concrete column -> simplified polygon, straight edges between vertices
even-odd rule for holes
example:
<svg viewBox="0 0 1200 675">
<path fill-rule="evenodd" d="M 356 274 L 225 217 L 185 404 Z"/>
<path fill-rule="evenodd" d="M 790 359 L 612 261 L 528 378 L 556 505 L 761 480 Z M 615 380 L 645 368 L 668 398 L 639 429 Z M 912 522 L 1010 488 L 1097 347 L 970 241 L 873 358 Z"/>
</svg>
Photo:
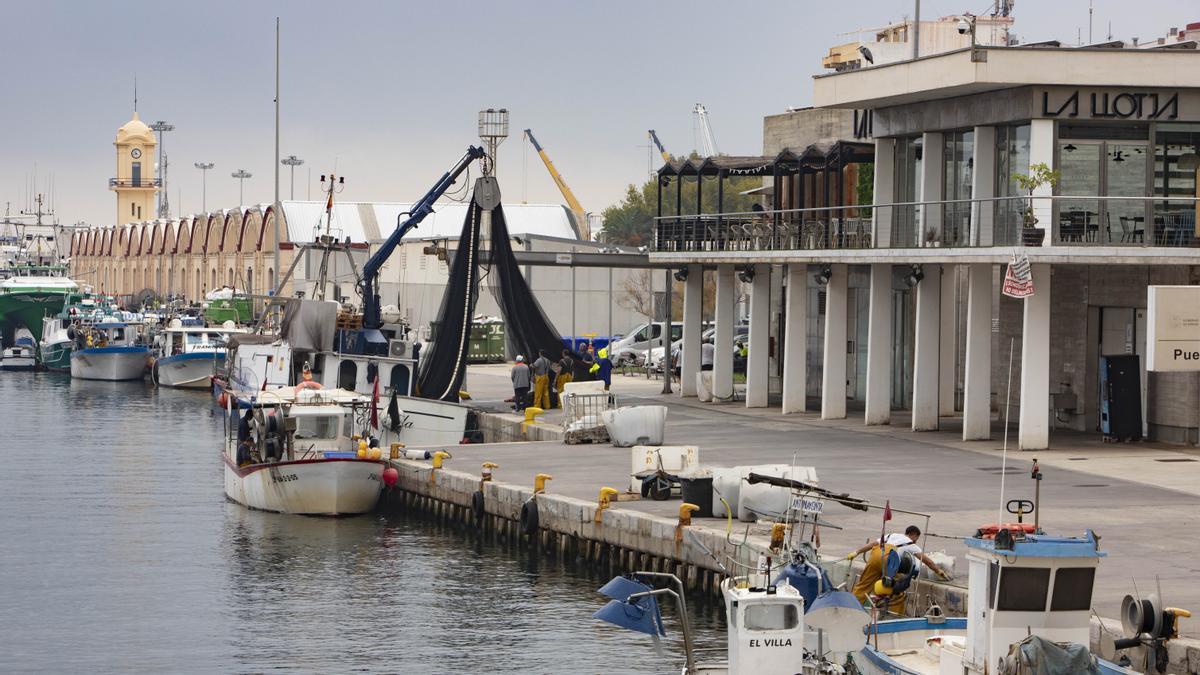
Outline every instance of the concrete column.
<svg viewBox="0 0 1200 675">
<path fill-rule="evenodd" d="M 887 264 L 872 264 L 871 269 L 869 296 L 869 312 L 867 358 L 865 424 L 870 425 L 890 424 L 893 337 L 892 332 L 892 266 Z"/>
<path fill-rule="evenodd" d="M 694 264 L 687 267 L 687 277 L 684 290 L 683 324 L 681 356 L 680 395 L 686 397 L 693 397 L 697 395 L 696 376 L 700 371 L 701 351 L 701 335 L 703 331 L 702 311 L 703 291 L 703 266 Z"/>
<path fill-rule="evenodd" d="M 768 403 L 769 383 L 768 355 L 769 347 L 771 266 L 766 264 L 753 265 L 754 277 L 751 285 L 746 384 L 746 408 L 766 407 Z"/>
<path fill-rule="evenodd" d="M 940 299 L 939 373 L 939 416 L 951 416 L 955 415 L 957 334 L 955 291 L 956 287 L 956 266 L 945 264 L 942 268 Z"/>
<path fill-rule="evenodd" d="M 938 426 L 939 396 L 939 370 L 940 296 L 941 292 L 940 266 L 927 264 L 923 268 L 924 278 L 916 287 L 916 309 L 913 378 L 912 425 L 914 431 L 936 430 Z"/>
<path fill-rule="evenodd" d="M 733 395 L 733 341 L 735 322 L 735 282 L 733 265 L 718 265 L 714 313 L 715 323 L 713 386 L 713 392 L 715 400 L 730 400 Z"/>
<path fill-rule="evenodd" d="M 995 196 L 996 172 L 996 128 L 992 126 L 977 126 L 974 130 L 974 140 L 972 186 L 972 195 L 974 199 L 989 199 Z M 972 202 L 971 209 L 971 222 L 970 243 L 974 246 L 991 246 L 993 242 L 993 227 L 995 202 Z"/>
<path fill-rule="evenodd" d="M 943 199 L 944 191 L 944 135 L 938 132 L 923 133 L 922 189 L 918 201 L 934 201 Z M 926 246 L 928 237 L 927 233 L 932 230 L 936 241 L 941 239 L 943 206 L 935 204 L 919 206 L 920 214 L 917 246 Z"/>
<path fill-rule="evenodd" d="M 807 356 L 807 303 L 808 299 L 807 278 L 808 265 L 803 264 L 788 264 L 787 269 L 787 283 L 785 300 L 784 361 L 782 392 L 782 413 L 804 412 L 806 408 Z"/>
<path fill-rule="evenodd" d="M 1035 294 L 1024 299 L 1019 430 L 1019 449 L 1024 450 L 1037 450 L 1047 448 L 1049 435 L 1049 398 L 1051 273 L 1049 264 L 1033 264 L 1032 271 Z"/>
<path fill-rule="evenodd" d="M 848 299 L 847 284 L 848 271 L 846 264 L 831 264 L 832 275 L 826 287 L 826 302 L 823 368 L 821 395 L 821 419 L 842 419 L 846 417 L 847 303 Z"/>
<path fill-rule="evenodd" d="M 1036 119 L 1031 121 L 1030 140 L 1030 166 L 1042 162 L 1054 169 L 1054 119 Z M 1045 228 L 1045 238 L 1042 245 L 1049 245 L 1052 240 L 1052 219 L 1053 205 L 1051 199 L 1036 199 L 1036 197 L 1050 197 L 1053 193 L 1053 187 L 1045 185 L 1034 191 L 1034 214 L 1038 221 L 1037 227 Z M 1027 173 L 1028 169 L 1013 167 L 1017 171 Z"/>
<path fill-rule="evenodd" d="M 991 324 L 993 297 L 991 264 L 968 264 L 968 286 L 964 391 L 963 440 L 985 440 L 990 438 L 991 410 Z"/>
<path fill-rule="evenodd" d="M 894 202 L 894 189 L 895 153 L 896 141 L 892 138 L 880 138 L 875 140 L 874 187 L 873 204 L 886 204 Z M 890 246 L 893 212 L 893 207 L 875 207 L 872 212 L 873 221 L 872 232 L 872 247 L 877 248 L 886 248 Z"/>
</svg>

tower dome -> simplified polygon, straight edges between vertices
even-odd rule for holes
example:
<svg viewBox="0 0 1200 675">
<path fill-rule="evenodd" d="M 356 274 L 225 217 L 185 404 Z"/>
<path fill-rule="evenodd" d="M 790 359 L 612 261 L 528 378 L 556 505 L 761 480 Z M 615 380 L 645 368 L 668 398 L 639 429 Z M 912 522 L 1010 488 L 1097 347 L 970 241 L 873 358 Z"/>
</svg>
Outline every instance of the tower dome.
<svg viewBox="0 0 1200 675">
<path fill-rule="evenodd" d="M 123 144 L 133 142 L 140 142 L 146 144 L 155 144 L 155 140 L 152 131 L 145 123 L 141 121 L 137 112 L 135 111 L 131 120 L 119 128 L 116 135 L 115 144 Z"/>
</svg>

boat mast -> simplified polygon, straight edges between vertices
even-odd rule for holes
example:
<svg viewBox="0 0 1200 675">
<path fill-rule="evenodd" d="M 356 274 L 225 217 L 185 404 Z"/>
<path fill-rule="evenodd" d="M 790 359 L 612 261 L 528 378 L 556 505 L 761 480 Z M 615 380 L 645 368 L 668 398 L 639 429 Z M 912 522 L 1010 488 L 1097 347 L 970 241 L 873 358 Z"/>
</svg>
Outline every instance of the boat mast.
<svg viewBox="0 0 1200 675">
<path fill-rule="evenodd" d="M 280 276 L 280 227 L 281 209 L 279 191 L 280 157 L 280 102 L 279 98 L 280 88 L 280 19 L 276 16 L 275 47 L 275 134 L 274 181 L 274 195 L 273 199 L 275 244 L 274 249 L 274 268 L 277 285 L 273 295 L 278 296 L 281 286 L 279 282 Z"/>
</svg>

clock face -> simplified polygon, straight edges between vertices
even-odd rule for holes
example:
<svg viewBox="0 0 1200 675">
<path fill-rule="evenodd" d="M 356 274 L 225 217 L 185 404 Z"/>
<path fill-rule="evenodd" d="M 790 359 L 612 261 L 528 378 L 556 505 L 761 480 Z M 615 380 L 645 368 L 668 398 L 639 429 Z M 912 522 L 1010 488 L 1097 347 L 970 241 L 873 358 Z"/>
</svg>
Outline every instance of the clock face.
<svg viewBox="0 0 1200 675">
<path fill-rule="evenodd" d="M 137 159 L 141 158 L 141 151 L 139 148 L 135 148 L 131 150 L 131 154 L 132 158 Z"/>
</svg>

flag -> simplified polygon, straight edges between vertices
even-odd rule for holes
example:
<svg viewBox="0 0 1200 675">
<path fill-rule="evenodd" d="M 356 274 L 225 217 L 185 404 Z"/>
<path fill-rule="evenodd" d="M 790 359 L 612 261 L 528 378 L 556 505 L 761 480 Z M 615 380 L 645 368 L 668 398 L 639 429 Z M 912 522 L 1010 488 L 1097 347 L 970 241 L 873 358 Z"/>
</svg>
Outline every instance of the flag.
<svg viewBox="0 0 1200 675">
<path fill-rule="evenodd" d="M 881 534 L 879 542 L 881 549 L 885 542 L 887 522 L 891 520 L 893 516 L 890 506 L 890 499 L 885 502 L 885 507 L 883 514 L 881 529 Z"/>
<path fill-rule="evenodd" d="M 371 416 L 370 420 L 372 428 L 377 429 L 379 428 L 378 412 L 378 404 L 380 396 L 379 391 L 379 377 L 375 377 L 371 406 Z"/>
<path fill-rule="evenodd" d="M 400 432 L 400 411 L 398 406 L 397 395 L 395 388 L 393 390 L 387 412 L 389 419 L 389 429 L 394 433 Z"/>
</svg>

